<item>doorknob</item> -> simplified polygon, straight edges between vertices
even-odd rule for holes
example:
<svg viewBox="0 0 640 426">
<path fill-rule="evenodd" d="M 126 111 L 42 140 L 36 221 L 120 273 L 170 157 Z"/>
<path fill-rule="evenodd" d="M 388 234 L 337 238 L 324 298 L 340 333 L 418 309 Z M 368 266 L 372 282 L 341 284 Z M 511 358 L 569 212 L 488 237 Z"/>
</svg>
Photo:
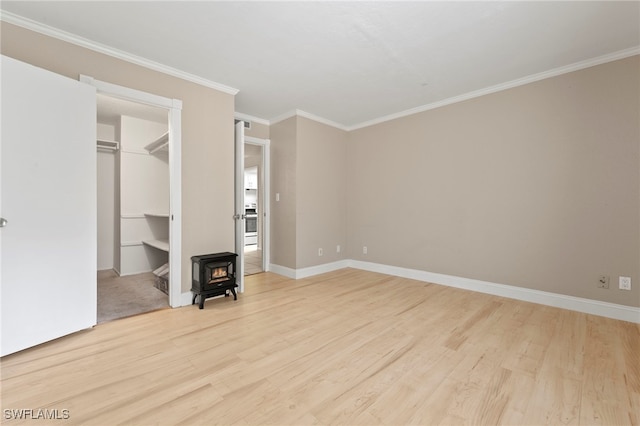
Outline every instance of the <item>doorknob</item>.
<svg viewBox="0 0 640 426">
<path fill-rule="evenodd" d="M 0 218 L 0 228 L 5 227 L 7 224 L 8 223 L 6 219 L 2 218 Z"/>
</svg>

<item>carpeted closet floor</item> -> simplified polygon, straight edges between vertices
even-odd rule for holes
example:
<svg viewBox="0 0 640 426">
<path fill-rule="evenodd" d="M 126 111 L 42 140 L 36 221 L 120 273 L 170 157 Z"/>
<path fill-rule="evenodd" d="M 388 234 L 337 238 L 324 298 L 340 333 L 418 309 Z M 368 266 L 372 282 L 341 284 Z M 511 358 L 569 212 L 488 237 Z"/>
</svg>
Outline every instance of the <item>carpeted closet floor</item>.
<svg viewBox="0 0 640 426">
<path fill-rule="evenodd" d="M 97 312 L 97 322 L 101 323 L 146 312 L 169 307 L 168 296 L 154 286 L 155 276 L 151 273 L 145 273 L 120 277 L 112 270 L 98 271 L 97 279 L 98 283 L 97 291 L 98 295 Z"/>
</svg>

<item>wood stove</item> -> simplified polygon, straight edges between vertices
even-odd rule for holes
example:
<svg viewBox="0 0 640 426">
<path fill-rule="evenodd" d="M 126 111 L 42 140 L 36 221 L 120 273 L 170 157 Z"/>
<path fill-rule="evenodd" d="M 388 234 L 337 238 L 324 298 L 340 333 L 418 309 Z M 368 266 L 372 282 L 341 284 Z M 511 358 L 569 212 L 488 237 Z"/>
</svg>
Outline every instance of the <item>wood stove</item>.
<svg viewBox="0 0 640 426">
<path fill-rule="evenodd" d="M 199 309 L 203 309 L 205 299 L 211 297 L 223 295 L 228 298 L 229 293 L 233 294 L 235 300 L 237 300 L 237 295 L 235 289 L 238 285 L 236 283 L 236 260 L 237 254 L 228 252 L 200 255 L 191 257 L 192 263 L 192 290 L 193 296 L 192 305 L 195 304 L 196 299 L 199 295 Z"/>
</svg>

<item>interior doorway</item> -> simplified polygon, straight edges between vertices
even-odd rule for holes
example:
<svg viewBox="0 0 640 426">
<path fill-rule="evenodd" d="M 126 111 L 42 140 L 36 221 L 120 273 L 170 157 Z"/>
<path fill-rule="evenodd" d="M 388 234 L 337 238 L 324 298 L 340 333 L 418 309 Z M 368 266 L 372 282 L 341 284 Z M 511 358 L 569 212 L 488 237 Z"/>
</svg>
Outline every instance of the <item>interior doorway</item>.
<svg viewBox="0 0 640 426">
<path fill-rule="evenodd" d="M 171 307 L 181 306 L 181 118 L 182 102 L 129 88 L 96 80 L 88 76 L 80 75 L 80 81 L 96 87 L 99 99 L 102 95 L 106 100 L 100 113 L 108 115 L 108 105 L 117 105 L 117 115 L 123 117 L 113 133 L 123 136 L 123 127 L 126 121 L 132 139 L 122 145 L 124 139 L 98 142 L 104 148 L 111 147 L 117 160 L 114 175 L 120 188 L 126 188 L 114 202 L 114 241 L 113 259 L 114 273 L 135 281 L 150 281 L 140 274 L 156 273 L 151 275 L 153 282 L 165 291 L 164 301 Z M 125 167 L 133 174 L 144 171 L 151 171 L 151 185 L 143 186 L 143 179 L 129 179 L 122 183 L 130 175 L 122 174 Z M 129 150 L 127 158 L 117 158 Z M 133 257 L 125 258 L 131 250 Z M 156 278 L 164 276 L 165 282 Z"/>
<path fill-rule="evenodd" d="M 270 191 L 270 140 L 244 136 L 244 123 L 236 119 L 236 174 L 235 190 L 236 206 L 236 251 L 238 255 L 239 269 L 241 273 L 240 282 L 240 292 L 244 291 L 244 276 L 269 271 Z"/>
<path fill-rule="evenodd" d="M 263 215 L 264 209 L 263 178 L 262 174 L 263 168 L 262 164 L 263 150 L 262 146 L 245 143 L 245 162 L 244 175 L 245 189 L 244 196 L 245 218 L 244 253 L 245 262 L 244 275 L 252 275 L 264 271 L 263 252 L 263 240 L 264 232 Z"/>
<path fill-rule="evenodd" d="M 99 323 L 169 307 L 168 287 L 169 279 L 169 193 L 168 110 L 103 94 L 97 94 L 97 317 Z"/>
<path fill-rule="evenodd" d="M 269 246 L 269 217 L 268 213 L 269 205 L 269 140 L 262 139 L 246 136 L 244 142 L 244 196 L 245 216 L 244 267 L 243 272 L 245 276 L 260 273 L 268 270 Z"/>
</svg>

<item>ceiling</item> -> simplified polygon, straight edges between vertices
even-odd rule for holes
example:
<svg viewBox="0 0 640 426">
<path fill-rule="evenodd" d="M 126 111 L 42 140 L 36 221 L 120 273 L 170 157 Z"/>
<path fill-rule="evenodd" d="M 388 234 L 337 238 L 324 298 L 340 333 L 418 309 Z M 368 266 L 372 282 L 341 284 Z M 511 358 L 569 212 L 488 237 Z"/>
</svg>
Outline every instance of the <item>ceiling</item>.
<svg viewBox="0 0 640 426">
<path fill-rule="evenodd" d="M 2 0 L 1 9 L 17 15 L 208 81 L 239 89 L 236 99 L 236 112 L 273 121 L 295 110 L 300 110 L 347 128 L 355 128 L 369 122 L 425 106 L 435 105 L 522 79 L 607 55 L 618 57 L 640 53 L 640 2 L 377 2 L 297 2 L 125 1 L 17 2 Z"/>
</svg>

